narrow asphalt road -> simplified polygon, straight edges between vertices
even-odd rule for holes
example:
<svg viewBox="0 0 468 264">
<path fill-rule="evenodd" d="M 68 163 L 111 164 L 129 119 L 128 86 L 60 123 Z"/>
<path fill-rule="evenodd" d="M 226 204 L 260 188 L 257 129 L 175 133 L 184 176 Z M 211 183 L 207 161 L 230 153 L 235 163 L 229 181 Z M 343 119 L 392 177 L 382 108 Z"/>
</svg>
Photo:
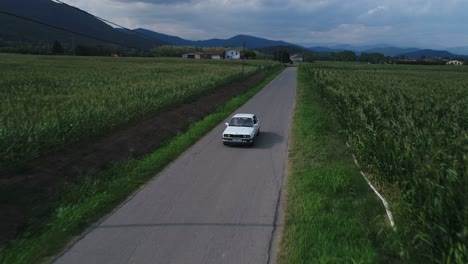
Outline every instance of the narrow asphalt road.
<svg viewBox="0 0 468 264">
<path fill-rule="evenodd" d="M 296 93 L 296 68 L 288 68 L 253 98 L 235 112 L 255 113 L 261 121 L 261 133 L 253 147 L 231 147 L 222 145 L 221 134 L 225 127 L 224 122 L 210 132 L 164 170 L 158 176 L 92 229 L 55 260 L 55 264 L 68 263 L 110 263 L 114 264 L 123 263 L 205 263 L 274 263 L 278 228 L 281 224 L 281 213 L 280 199 L 285 177 L 287 160 L 287 148 Z"/>
</svg>

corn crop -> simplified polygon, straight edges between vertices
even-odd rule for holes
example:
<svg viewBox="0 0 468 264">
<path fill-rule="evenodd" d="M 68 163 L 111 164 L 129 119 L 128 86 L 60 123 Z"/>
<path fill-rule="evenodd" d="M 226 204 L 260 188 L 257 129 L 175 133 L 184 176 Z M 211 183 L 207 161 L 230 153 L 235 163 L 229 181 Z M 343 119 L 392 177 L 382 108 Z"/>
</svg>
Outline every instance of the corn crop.
<svg viewBox="0 0 468 264">
<path fill-rule="evenodd" d="M 347 139 L 360 161 L 373 176 L 376 183 L 396 201 L 392 209 L 396 211 L 397 231 L 403 239 L 402 255 L 412 260 L 431 261 L 435 263 L 468 263 L 468 107 L 468 67 L 433 66 L 369 65 L 354 63 L 316 63 L 300 68 L 313 76 L 321 95 L 342 124 Z M 397 193 L 388 193 L 390 189 Z"/>
<path fill-rule="evenodd" d="M 3 174 L 9 171 L 21 169 L 28 161 L 66 147 L 71 143 L 89 139 L 132 121 L 175 104 L 181 103 L 208 92 L 221 84 L 242 78 L 242 66 L 240 62 L 226 61 L 138 58 L 106 58 L 51 56 L 34 56 L 0 55 L 0 170 Z M 247 61 L 244 72 L 248 76 L 274 63 L 266 61 Z"/>
</svg>

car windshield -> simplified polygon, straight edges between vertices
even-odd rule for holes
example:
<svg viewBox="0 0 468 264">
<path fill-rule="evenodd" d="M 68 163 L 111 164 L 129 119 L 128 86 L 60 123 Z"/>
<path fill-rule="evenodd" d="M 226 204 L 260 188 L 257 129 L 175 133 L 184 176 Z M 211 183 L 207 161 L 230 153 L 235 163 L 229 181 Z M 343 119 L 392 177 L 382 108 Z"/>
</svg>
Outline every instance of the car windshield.
<svg viewBox="0 0 468 264">
<path fill-rule="evenodd" d="M 253 122 L 252 118 L 242 117 L 235 117 L 231 119 L 229 123 L 229 126 L 248 127 L 253 127 Z"/>
</svg>

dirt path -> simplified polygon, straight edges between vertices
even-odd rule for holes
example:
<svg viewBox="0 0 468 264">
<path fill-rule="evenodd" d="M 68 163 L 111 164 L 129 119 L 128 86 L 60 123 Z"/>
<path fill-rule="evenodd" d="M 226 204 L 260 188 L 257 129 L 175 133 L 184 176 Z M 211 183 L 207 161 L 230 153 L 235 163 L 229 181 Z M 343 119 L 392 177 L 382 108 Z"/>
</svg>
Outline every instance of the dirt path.
<svg viewBox="0 0 468 264">
<path fill-rule="evenodd" d="M 91 143 L 81 143 L 75 144 L 65 151 L 37 160 L 31 164 L 28 171 L 8 178 L 13 179 L 6 182 L 1 182 L 0 193 L 0 210 L 1 214 L 0 231 L 0 243 L 15 238 L 32 218 L 41 217 L 51 212 L 53 202 L 50 197 L 65 184 L 72 182 L 82 175 L 105 167 L 114 162 L 126 160 L 130 157 L 135 158 L 141 158 L 153 151 L 162 143 L 175 135 L 180 131 L 185 131 L 192 122 L 199 120 L 208 114 L 214 111 L 234 96 L 261 82 L 265 77 L 264 73 L 259 73 L 247 79 L 231 83 L 218 88 L 211 92 L 194 100 L 193 102 L 177 106 L 160 112 L 118 130 Z"/>
</svg>

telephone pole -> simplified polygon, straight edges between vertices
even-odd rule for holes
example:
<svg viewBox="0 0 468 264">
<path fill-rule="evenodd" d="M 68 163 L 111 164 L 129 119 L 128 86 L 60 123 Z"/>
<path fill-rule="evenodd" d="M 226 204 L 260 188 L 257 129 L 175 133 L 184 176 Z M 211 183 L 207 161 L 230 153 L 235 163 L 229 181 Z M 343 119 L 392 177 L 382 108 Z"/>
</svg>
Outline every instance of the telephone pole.
<svg viewBox="0 0 468 264">
<path fill-rule="evenodd" d="M 243 54 L 242 69 L 242 76 L 244 75 L 244 71 L 245 57 L 245 41 L 244 39 L 243 46 Z"/>
</svg>

